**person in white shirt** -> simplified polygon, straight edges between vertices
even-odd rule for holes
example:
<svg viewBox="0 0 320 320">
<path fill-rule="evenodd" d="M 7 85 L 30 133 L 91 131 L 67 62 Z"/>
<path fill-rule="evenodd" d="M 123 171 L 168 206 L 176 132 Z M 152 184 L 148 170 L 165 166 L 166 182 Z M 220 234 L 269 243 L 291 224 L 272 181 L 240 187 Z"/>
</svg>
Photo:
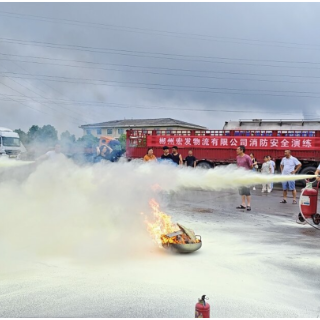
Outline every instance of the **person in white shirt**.
<svg viewBox="0 0 320 320">
<path fill-rule="evenodd" d="M 282 175 L 286 175 L 295 174 L 300 169 L 302 164 L 301 164 L 299 160 L 291 155 L 291 151 L 289 150 L 285 150 L 285 156 L 282 160 L 280 166 L 281 171 Z M 282 182 L 283 190 L 283 200 L 279 203 L 287 203 L 287 190 L 292 191 L 293 197 L 293 204 L 297 204 L 296 197 L 295 181 L 285 181 L 287 182 Z"/>
<path fill-rule="evenodd" d="M 250 157 L 252 161 L 253 165 L 252 171 L 253 170 L 255 172 L 257 172 L 258 166 L 257 160 L 255 158 L 253 153 L 250 153 Z M 256 190 L 255 186 L 253 186 L 253 190 Z"/>
<path fill-rule="evenodd" d="M 272 159 L 270 155 L 269 154 L 268 158 L 271 164 L 271 170 L 272 168 L 271 174 L 274 174 L 275 170 L 275 163 Z M 273 190 L 273 182 L 270 183 L 271 191 Z"/>
<path fill-rule="evenodd" d="M 37 159 L 35 160 L 37 161 L 52 160 L 56 160 L 60 159 L 65 158 L 64 154 L 62 153 L 61 152 L 61 146 L 58 144 L 56 144 L 54 150 L 49 151 L 45 154 L 41 156 Z"/>
<path fill-rule="evenodd" d="M 264 163 L 262 164 L 261 173 L 264 174 L 270 175 L 272 172 L 272 166 L 268 156 L 265 156 L 264 159 Z M 266 192 L 270 193 L 271 191 L 271 184 L 269 183 L 266 183 L 262 184 L 262 192 Z"/>
</svg>

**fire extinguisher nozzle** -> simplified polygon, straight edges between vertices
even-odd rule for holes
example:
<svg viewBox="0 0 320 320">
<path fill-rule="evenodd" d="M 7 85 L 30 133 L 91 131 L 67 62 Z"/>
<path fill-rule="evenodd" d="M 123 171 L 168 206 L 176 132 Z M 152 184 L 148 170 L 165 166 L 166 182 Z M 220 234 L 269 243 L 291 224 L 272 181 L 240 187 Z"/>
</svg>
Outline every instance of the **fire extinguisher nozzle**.
<svg viewBox="0 0 320 320">
<path fill-rule="evenodd" d="M 195 318 L 210 318 L 210 307 L 209 303 L 207 303 L 204 301 L 209 299 L 205 296 L 207 295 L 202 295 L 200 300 L 199 298 L 198 301 L 198 302 L 195 307 Z"/>
</svg>

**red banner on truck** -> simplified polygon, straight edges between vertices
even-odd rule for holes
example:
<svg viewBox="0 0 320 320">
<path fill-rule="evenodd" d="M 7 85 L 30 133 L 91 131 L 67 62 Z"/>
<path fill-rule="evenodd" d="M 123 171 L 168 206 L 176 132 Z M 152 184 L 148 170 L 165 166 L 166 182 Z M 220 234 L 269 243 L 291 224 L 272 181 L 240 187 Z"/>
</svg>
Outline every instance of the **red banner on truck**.
<svg viewBox="0 0 320 320">
<path fill-rule="evenodd" d="M 254 137 L 236 136 L 173 136 L 151 135 L 147 137 L 147 145 L 150 147 L 154 147 L 169 146 L 167 147 L 177 146 L 183 148 L 226 148 L 235 148 L 240 145 L 243 145 L 249 149 L 255 148 L 264 149 L 279 149 L 283 150 L 287 149 L 298 150 L 317 150 L 320 146 L 319 138 L 313 137 L 260 137 L 252 136 Z"/>
</svg>

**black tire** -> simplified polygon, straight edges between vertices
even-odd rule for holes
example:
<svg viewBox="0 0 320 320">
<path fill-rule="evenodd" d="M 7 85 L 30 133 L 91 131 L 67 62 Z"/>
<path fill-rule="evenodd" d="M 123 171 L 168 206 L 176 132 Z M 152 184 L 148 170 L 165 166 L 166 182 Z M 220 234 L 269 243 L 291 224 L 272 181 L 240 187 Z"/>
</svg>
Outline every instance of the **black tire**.
<svg viewBox="0 0 320 320">
<path fill-rule="evenodd" d="M 320 221 L 320 214 L 316 213 L 317 214 L 312 215 L 312 219 L 315 225 L 319 225 Z"/>
<path fill-rule="evenodd" d="M 198 167 L 205 169 L 209 169 L 213 167 L 210 163 L 203 161 L 205 162 L 201 162 L 197 164 L 197 168 Z"/>
<path fill-rule="evenodd" d="M 302 216 L 300 212 L 298 215 L 298 218 L 300 222 L 304 222 L 305 220 Z"/>
<path fill-rule="evenodd" d="M 310 166 L 303 168 L 299 173 L 299 174 L 303 174 L 303 175 L 307 174 L 314 175 L 315 172 L 317 168 L 312 166 Z M 301 183 L 305 188 L 306 184 L 305 180 L 301 180 Z M 314 179 L 309 179 L 311 180 L 309 181 L 314 183 L 316 181 L 315 177 Z"/>
</svg>

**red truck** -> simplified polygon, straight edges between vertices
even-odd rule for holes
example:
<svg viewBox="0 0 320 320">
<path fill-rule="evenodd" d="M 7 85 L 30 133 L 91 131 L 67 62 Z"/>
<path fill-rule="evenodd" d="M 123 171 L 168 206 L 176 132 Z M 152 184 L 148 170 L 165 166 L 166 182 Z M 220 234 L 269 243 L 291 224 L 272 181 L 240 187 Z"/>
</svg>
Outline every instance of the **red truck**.
<svg viewBox="0 0 320 320">
<path fill-rule="evenodd" d="M 279 170 L 281 160 L 284 156 L 284 150 L 289 149 L 292 151 L 292 155 L 299 159 L 302 164 L 299 174 L 314 174 L 315 171 L 320 161 L 320 130 L 307 130 L 303 124 L 292 130 L 287 130 L 277 129 L 276 126 L 268 126 L 273 129 L 266 129 L 260 123 L 260 127 L 244 126 L 239 125 L 227 130 L 173 130 L 169 132 L 166 130 L 162 131 L 158 130 L 127 130 L 126 153 L 126 157 L 129 159 L 143 158 L 147 151 L 147 148 L 152 147 L 156 156 L 159 157 L 163 154 L 163 146 L 171 147 L 177 145 L 184 159 L 187 156 L 188 150 L 192 150 L 195 157 L 198 159 L 197 166 L 205 168 L 212 168 L 218 165 L 226 165 L 236 162 L 236 147 L 243 144 L 246 148 L 246 154 L 253 153 L 259 164 L 262 164 L 264 155 L 269 155 L 276 160 L 276 169 Z M 281 123 L 280 127 L 285 125 Z"/>
</svg>

